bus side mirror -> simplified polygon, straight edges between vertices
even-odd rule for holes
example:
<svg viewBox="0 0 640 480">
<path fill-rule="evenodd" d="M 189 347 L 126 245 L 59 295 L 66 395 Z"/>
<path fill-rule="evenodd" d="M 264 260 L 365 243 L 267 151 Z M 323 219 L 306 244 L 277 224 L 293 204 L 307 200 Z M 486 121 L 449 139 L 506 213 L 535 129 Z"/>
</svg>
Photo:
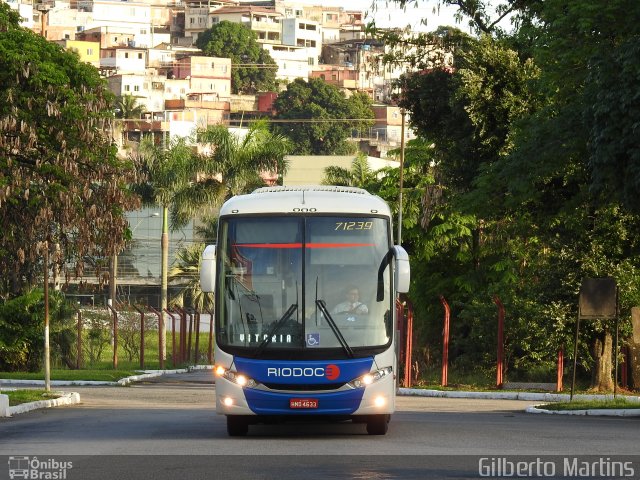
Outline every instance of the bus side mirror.
<svg viewBox="0 0 640 480">
<path fill-rule="evenodd" d="M 410 268 L 409 257 L 406 251 L 403 247 L 398 245 L 394 246 L 395 258 L 395 279 L 396 291 L 399 293 L 406 293 L 409 291 L 410 283 Z"/>
<path fill-rule="evenodd" d="M 201 290 L 206 293 L 212 293 L 215 289 L 216 265 L 216 245 L 208 245 L 205 249 L 202 255 L 202 259 L 200 271 L 200 282 Z"/>
</svg>

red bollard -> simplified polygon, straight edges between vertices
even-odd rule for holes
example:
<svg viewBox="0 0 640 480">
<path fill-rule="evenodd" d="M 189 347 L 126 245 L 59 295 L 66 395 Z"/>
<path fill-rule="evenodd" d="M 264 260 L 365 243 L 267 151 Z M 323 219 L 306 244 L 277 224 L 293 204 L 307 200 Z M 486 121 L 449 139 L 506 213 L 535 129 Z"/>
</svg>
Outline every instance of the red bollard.
<svg viewBox="0 0 640 480">
<path fill-rule="evenodd" d="M 135 303 L 133 306 L 140 315 L 140 369 L 144 369 L 144 348 L 145 326 L 145 319 L 144 321 L 145 312 L 138 307 Z"/>
<path fill-rule="evenodd" d="M 446 387 L 448 384 L 448 361 L 449 341 L 450 329 L 449 331 L 450 321 L 450 308 L 444 296 L 440 295 L 440 300 L 444 308 L 443 344 L 442 363 L 441 386 Z"/>
<path fill-rule="evenodd" d="M 505 310 L 500 298 L 495 294 L 492 299 L 498 308 L 498 334 L 497 357 L 497 363 L 496 386 L 501 389 L 503 385 L 504 357 L 504 324 Z"/>
<path fill-rule="evenodd" d="M 563 389 L 563 385 L 564 363 L 564 354 L 563 349 L 558 349 L 557 369 L 557 373 L 556 392 L 561 392 Z"/>
<path fill-rule="evenodd" d="M 165 367 L 164 348 L 163 338 L 164 322 L 164 318 L 163 313 L 148 305 L 147 308 L 153 312 L 158 318 L 158 329 L 159 361 L 159 367 L 162 371 Z"/>
<path fill-rule="evenodd" d="M 628 387 L 628 363 L 627 363 L 629 356 L 629 347 L 624 345 L 621 349 L 623 358 L 622 360 L 621 381 L 621 385 L 624 389 Z"/>
<path fill-rule="evenodd" d="M 172 360 L 173 366 L 175 369 L 177 360 L 176 355 L 176 335 L 175 330 L 176 324 L 176 320 L 174 316 L 174 313 L 165 308 L 164 310 L 172 319 Z"/>
<path fill-rule="evenodd" d="M 196 365 L 198 364 L 199 356 L 199 345 L 200 323 L 200 312 L 196 310 L 195 313 L 195 345 L 194 364 Z"/>
</svg>

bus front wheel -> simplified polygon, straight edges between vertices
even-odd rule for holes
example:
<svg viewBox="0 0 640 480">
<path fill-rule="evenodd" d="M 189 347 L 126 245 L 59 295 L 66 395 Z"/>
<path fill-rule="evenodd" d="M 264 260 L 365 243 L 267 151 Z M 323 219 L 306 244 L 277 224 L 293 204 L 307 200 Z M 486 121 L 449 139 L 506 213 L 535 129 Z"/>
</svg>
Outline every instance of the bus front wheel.
<svg viewBox="0 0 640 480">
<path fill-rule="evenodd" d="M 248 422 L 244 417 L 240 416 L 233 415 L 229 415 L 226 417 L 227 421 L 227 431 L 229 436 L 246 436 L 248 432 Z"/>
<path fill-rule="evenodd" d="M 370 435 L 385 435 L 388 430 L 388 426 L 390 419 L 390 415 L 386 414 L 380 414 L 376 415 L 372 415 L 368 418 L 367 423 L 367 433 Z"/>
</svg>

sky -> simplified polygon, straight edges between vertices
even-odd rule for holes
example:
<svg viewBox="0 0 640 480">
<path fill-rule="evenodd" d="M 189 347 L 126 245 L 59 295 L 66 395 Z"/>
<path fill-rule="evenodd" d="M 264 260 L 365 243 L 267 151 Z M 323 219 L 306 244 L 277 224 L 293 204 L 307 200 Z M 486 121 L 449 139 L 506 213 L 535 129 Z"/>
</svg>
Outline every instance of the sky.
<svg viewBox="0 0 640 480">
<path fill-rule="evenodd" d="M 403 9 L 393 2 L 385 0 L 354 0 L 350 5 L 358 5 L 358 9 L 368 12 L 367 21 L 374 19 L 378 27 L 405 27 L 410 26 L 413 31 L 434 31 L 439 25 L 455 25 L 464 30 L 463 25 L 457 25 L 454 18 L 454 14 L 457 9 L 449 6 L 442 6 L 438 7 L 437 0 L 422 0 L 417 4 L 413 4 L 408 6 Z M 371 7 L 375 3 L 375 10 Z M 422 22 L 426 20 L 426 25 Z"/>
<path fill-rule="evenodd" d="M 419 0 L 418 6 L 412 4 L 404 10 L 391 0 L 352 0 L 348 2 L 341 0 L 304 0 L 305 3 L 314 4 L 320 4 L 328 6 L 342 6 L 346 9 L 353 10 L 360 10 L 368 14 L 366 21 L 374 19 L 378 27 L 399 27 L 403 28 L 409 26 L 415 31 L 434 31 L 439 25 L 452 25 L 456 26 L 464 31 L 466 26 L 455 23 L 454 14 L 457 8 L 448 6 L 437 7 L 437 0 Z M 426 25 L 420 22 L 426 18 Z"/>
</svg>

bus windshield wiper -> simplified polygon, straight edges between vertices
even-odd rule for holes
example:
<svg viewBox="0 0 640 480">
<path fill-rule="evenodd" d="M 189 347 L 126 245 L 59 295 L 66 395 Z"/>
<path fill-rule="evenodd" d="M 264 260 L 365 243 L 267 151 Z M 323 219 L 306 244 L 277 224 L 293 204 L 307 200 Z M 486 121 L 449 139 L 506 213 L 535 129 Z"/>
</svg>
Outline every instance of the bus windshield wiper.
<svg viewBox="0 0 640 480">
<path fill-rule="evenodd" d="M 316 304 L 318 308 L 327 320 L 333 332 L 343 348 L 349 358 L 354 358 L 354 353 L 353 351 L 346 341 L 340 330 L 331 316 L 327 308 L 326 307 L 326 303 L 322 300 L 316 300 Z"/>
<path fill-rule="evenodd" d="M 254 356 L 258 357 L 271 342 L 273 337 L 290 317 L 291 317 L 298 307 L 297 303 L 293 303 L 287 310 L 281 318 L 273 325 L 265 338 L 261 342 L 256 349 Z"/>
</svg>

